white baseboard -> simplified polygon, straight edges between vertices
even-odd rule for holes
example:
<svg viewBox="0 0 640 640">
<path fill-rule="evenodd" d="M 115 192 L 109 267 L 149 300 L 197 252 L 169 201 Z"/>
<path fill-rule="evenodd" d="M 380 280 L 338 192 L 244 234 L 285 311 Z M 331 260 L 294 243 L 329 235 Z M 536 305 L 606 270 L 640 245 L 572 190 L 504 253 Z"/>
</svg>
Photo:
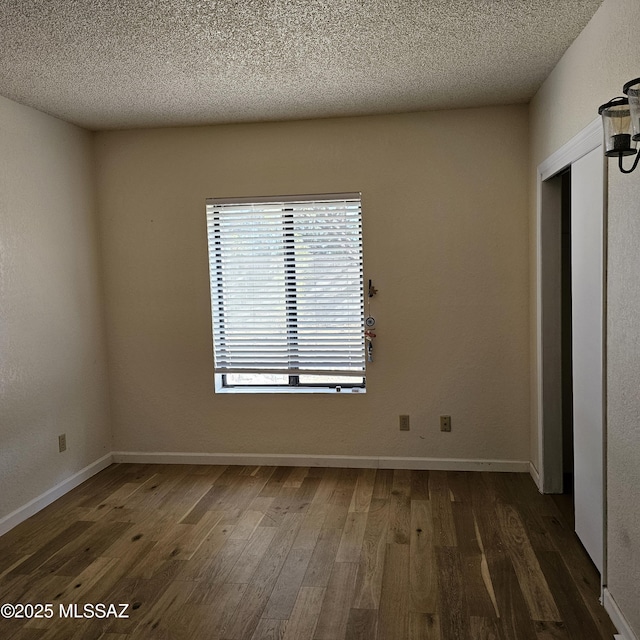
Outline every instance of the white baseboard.
<svg viewBox="0 0 640 640">
<path fill-rule="evenodd" d="M 605 587 L 603 593 L 603 605 L 616 629 L 618 630 L 619 634 L 615 636 L 616 639 L 625 640 L 639 640 L 637 635 L 634 633 L 622 612 L 607 587 Z"/>
<path fill-rule="evenodd" d="M 107 467 L 112 463 L 112 454 L 109 453 L 74 474 L 34 499 L 0 519 L 0 537 L 16 526 L 41 510 L 83 482 Z"/>
<path fill-rule="evenodd" d="M 411 469 L 457 471 L 502 472 L 526 472 L 529 464 L 525 461 L 499 460 L 467 459 L 449 459 L 406 457 L 380 457 L 376 466 L 382 469 Z"/>
<path fill-rule="evenodd" d="M 496 460 L 452 459 L 405 457 L 345 456 L 337 455 L 262 454 L 240 454 L 137 452 L 113 452 L 113 461 L 120 463 L 190 464 L 229 465 L 296 466 L 367 468 L 384 468 L 466 471 L 527 472 L 530 464 L 525 461 Z"/>
<path fill-rule="evenodd" d="M 537 487 L 540 492 L 542 493 L 542 491 L 540 483 L 540 478 L 539 473 L 535 466 L 532 462 L 529 462 L 529 473 Z"/>
<path fill-rule="evenodd" d="M 254 454 L 171 452 L 113 452 L 114 462 L 123 463 L 168 464 L 234 465 L 287 466 L 320 466 L 365 468 L 374 466 L 371 462 L 374 458 L 356 457 L 335 455 L 331 456 L 307 456 L 295 454 Z"/>
</svg>

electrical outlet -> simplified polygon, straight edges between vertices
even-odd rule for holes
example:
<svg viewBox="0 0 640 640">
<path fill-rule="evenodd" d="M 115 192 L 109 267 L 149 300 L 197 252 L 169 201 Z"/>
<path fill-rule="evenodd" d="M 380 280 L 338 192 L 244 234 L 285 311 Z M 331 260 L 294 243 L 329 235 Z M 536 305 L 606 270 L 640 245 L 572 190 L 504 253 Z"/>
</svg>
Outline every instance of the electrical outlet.
<svg viewBox="0 0 640 640">
<path fill-rule="evenodd" d="M 66 440 L 66 434 L 61 434 L 63 435 L 59 435 L 58 439 L 59 443 L 59 452 L 63 452 L 66 451 L 67 447 Z"/>
<path fill-rule="evenodd" d="M 399 429 L 402 431 L 409 431 L 410 429 L 410 416 L 408 415 L 400 415 L 399 418 Z"/>
<path fill-rule="evenodd" d="M 440 430 L 443 432 L 451 432 L 451 416 L 440 416 Z"/>
</svg>

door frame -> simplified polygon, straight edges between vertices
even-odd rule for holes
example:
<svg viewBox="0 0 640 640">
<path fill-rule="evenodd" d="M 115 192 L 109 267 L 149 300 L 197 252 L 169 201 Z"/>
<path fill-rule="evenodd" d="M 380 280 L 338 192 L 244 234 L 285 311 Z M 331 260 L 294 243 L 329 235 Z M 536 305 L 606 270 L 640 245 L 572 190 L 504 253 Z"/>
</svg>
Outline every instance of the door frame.
<svg viewBox="0 0 640 640">
<path fill-rule="evenodd" d="M 553 179 L 578 160 L 603 144 L 603 134 L 600 116 L 598 117 L 537 167 L 536 204 L 536 322 L 537 427 L 539 467 L 531 471 L 541 493 L 558 493 L 562 491 L 563 478 L 562 443 L 562 416 L 560 330 L 557 320 L 560 315 L 561 292 L 560 287 L 560 227 L 561 191 L 559 181 Z M 607 164 L 603 153 L 603 296 L 602 341 L 603 453 L 603 562 L 602 583 L 606 586 L 606 533 L 607 529 L 606 490 L 607 465 L 606 378 L 607 364 L 606 353 L 607 241 Z"/>
</svg>

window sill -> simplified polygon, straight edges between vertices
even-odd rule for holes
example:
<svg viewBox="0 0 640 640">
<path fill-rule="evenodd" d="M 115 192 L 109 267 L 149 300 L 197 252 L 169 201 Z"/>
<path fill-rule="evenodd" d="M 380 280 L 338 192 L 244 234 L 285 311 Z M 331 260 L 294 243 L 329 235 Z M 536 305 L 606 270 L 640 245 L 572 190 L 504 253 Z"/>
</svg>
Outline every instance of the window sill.
<svg viewBox="0 0 640 640">
<path fill-rule="evenodd" d="M 257 386 L 253 387 L 225 387 L 216 384 L 215 392 L 222 394 L 327 394 L 350 395 L 363 395 L 367 392 L 365 388 L 342 388 L 339 392 L 336 388 L 328 387 L 261 387 Z"/>
</svg>

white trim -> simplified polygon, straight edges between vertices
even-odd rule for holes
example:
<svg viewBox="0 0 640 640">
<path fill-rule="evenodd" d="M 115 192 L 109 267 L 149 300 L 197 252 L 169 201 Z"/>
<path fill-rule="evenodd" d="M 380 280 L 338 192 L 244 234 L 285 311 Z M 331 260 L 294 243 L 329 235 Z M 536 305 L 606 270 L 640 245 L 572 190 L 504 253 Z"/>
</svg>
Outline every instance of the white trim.
<svg viewBox="0 0 640 640">
<path fill-rule="evenodd" d="M 547 180 L 602 144 L 603 138 L 602 122 L 601 117 L 598 117 L 587 126 L 564 145 L 545 160 L 538 167 L 538 174 L 543 182 Z"/>
<path fill-rule="evenodd" d="M 631 628 L 628 622 L 607 587 L 605 587 L 603 594 L 603 604 L 612 622 L 620 634 L 613 637 L 623 640 L 639 640 Z"/>
<path fill-rule="evenodd" d="M 538 471 L 533 463 L 534 462 L 529 462 L 529 473 L 540 493 L 542 493 L 542 488 L 540 482 L 540 476 Z"/>
<path fill-rule="evenodd" d="M 543 384 L 543 342 L 542 337 L 543 333 L 542 298 L 542 207 L 542 167 L 538 165 L 537 174 L 536 197 L 536 390 L 538 445 L 539 483 L 540 490 L 544 493 L 544 435 L 543 431 L 544 421 Z"/>
<path fill-rule="evenodd" d="M 352 468 L 411 469 L 465 471 L 528 472 L 529 461 L 505 460 L 458 459 L 423 458 L 413 457 L 393 457 L 279 454 L 192 453 L 187 452 L 113 452 L 113 461 L 119 463 L 185 464 L 287 466 L 344 467 Z"/>
<path fill-rule="evenodd" d="M 365 468 L 377 466 L 370 463 L 373 458 L 344 456 L 339 455 L 325 456 L 308 456 L 293 454 L 252 454 L 218 453 L 174 452 L 113 452 L 114 462 L 127 463 L 156 464 L 191 464 L 214 465 L 248 465 L 271 466 L 320 466 Z"/>
<path fill-rule="evenodd" d="M 378 462 L 378 468 L 385 469 L 406 469 L 429 470 L 456 471 L 501 472 L 526 472 L 528 468 L 528 461 L 502 460 L 460 459 L 417 458 L 413 457 L 406 458 L 398 457 L 379 457 Z"/>
<path fill-rule="evenodd" d="M 55 501 L 91 477 L 112 464 L 112 454 L 109 453 L 87 466 L 32 500 L 0 519 L 0 537 L 13 528 Z"/>
</svg>

